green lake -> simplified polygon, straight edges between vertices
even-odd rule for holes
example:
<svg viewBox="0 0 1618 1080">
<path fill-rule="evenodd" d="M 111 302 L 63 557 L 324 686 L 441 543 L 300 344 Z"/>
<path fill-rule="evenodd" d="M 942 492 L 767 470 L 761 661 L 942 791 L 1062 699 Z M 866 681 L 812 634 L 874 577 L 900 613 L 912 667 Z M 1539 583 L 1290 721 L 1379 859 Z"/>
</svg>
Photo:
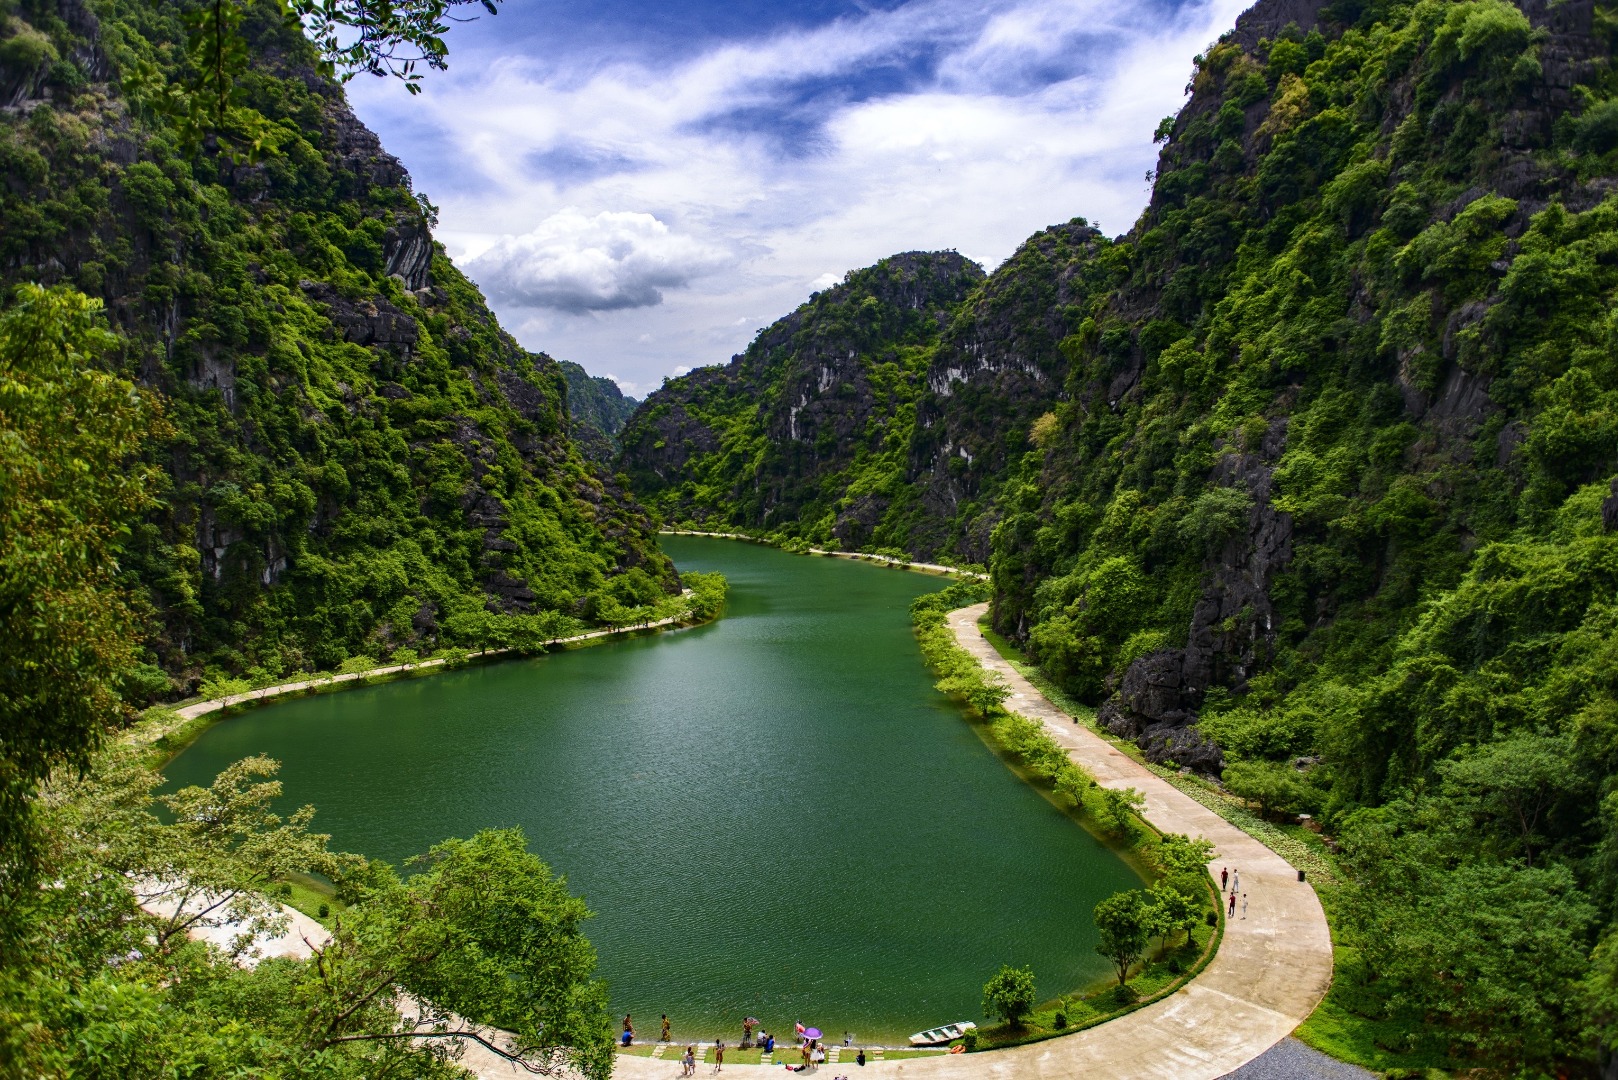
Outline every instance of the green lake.
<svg viewBox="0 0 1618 1080">
<path fill-rule="evenodd" d="M 399 862 L 443 838 L 512 824 L 598 913 L 589 926 L 617 1014 L 633 1013 L 640 1036 L 655 1038 L 658 1014 L 669 1013 L 676 1038 L 735 1036 L 749 1012 L 780 1033 L 796 1020 L 870 1041 L 893 1041 L 923 1027 L 981 1016 L 981 985 L 1003 962 L 1033 967 L 1042 997 L 1076 988 L 1105 974 L 1090 916 L 1098 899 L 1141 883 L 1131 868 L 1005 767 L 950 700 L 935 692 L 908 623 L 909 601 L 946 583 L 934 577 L 837 559 L 803 557 L 737 541 L 665 536 L 664 547 L 682 570 L 723 571 L 732 587 L 725 617 L 709 626 L 265 706 L 215 725 L 167 768 L 170 783 L 205 783 L 228 762 L 258 752 L 280 759 L 288 805 L 314 803 L 335 847 Z"/>
</svg>

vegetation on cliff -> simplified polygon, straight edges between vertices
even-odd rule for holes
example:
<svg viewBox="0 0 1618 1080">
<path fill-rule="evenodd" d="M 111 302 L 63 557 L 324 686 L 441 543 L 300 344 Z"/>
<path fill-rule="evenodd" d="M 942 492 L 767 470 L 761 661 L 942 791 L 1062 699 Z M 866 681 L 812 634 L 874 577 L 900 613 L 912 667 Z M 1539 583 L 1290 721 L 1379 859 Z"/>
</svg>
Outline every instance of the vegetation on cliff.
<svg viewBox="0 0 1618 1080">
<path fill-rule="evenodd" d="M 553 361 L 518 348 L 430 236 L 431 207 L 324 78 L 315 52 L 272 2 L 246 4 L 242 27 L 254 60 L 236 79 L 235 100 L 270 126 L 274 151 L 249 164 L 207 142 L 194 148 L 169 114 L 119 90 L 137 70 L 182 88 L 191 76 L 187 5 L 71 0 L 8 6 L 3 42 L 10 110 L 0 125 L 0 284 L 27 281 L 70 287 L 102 300 L 119 343 L 107 352 L 110 369 L 160 396 L 168 426 L 143 455 L 163 473 L 155 510 L 135 527 L 121 565 L 148 617 L 141 693 L 161 695 L 212 672 L 264 676 L 335 667 L 346 657 L 483 644 L 454 631 L 481 612 L 591 619 L 602 600 L 628 601 L 619 582 L 636 570 L 670 592 L 679 587 L 642 514 L 612 478 L 586 462 L 568 440 L 565 375 Z"/>
<path fill-rule="evenodd" d="M 609 378 L 590 375 L 581 365 L 561 360 L 559 366 L 566 381 L 568 413 L 572 423 L 569 434 L 573 442 L 587 459 L 602 467 L 611 466 L 619 450 L 618 435 L 639 404 L 639 400 L 625 396 L 615 381 Z"/>
<path fill-rule="evenodd" d="M 212 784 L 153 799 L 160 780 L 142 755 L 109 738 L 142 702 L 231 671 L 256 678 L 419 650 L 483 645 L 515 635 L 687 606 L 642 512 L 568 442 L 562 370 L 518 348 L 430 238 L 431 207 L 351 113 L 291 13 L 309 16 L 308 31 L 384 17 L 339 53 L 411 71 L 392 46 L 418 46 L 441 61 L 442 14 L 463 0 L 155 4 L 126 0 L 0 0 L 0 509 L 0 1078 L 173 1076 L 454 1077 L 462 1049 L 475 1042 L 529 1070 L 609 1074 L 612 1035 L 583 922 L 590 913 L 511 830 L 435 845 L 404 880 L 389 867 L 330 852 L 306 808 L 281 816 L 273 761 L 249 758 Z M 336 884 L 338 913 L 310 960 L 248 957 L 254 934 L 285 926 L 269 893 L 314 873 Z M 715 574 L 695 582 L 695 608 L 712 613 L 724 598 Z M 192 939 L 207 927 L 225 944 Z"/>
<path fill-rule="evenodd" d="M 1132 232 L 1052 272 L 1016 258 L 990 276 L 940 339 L 947 343 L 990 295 L 1026 298 L 1005 323 L 984 322 L 965 358 L 1015 356 L 1039 371 L 987 477 L 956 461 L 962 438 L 927 433 L 982 430 L 970 387 L 993 391 L 1005 365 L 932 359 L 954 373 L 906 425 L 913 445 L 868 481 L 927 520 L 850 539 L 970 556 L 990 523 L 995 627 L 1025 646 L 1050 676 L 1154 758 L 1219 773 L 1277 810 L 1314 810 L 1339 837 L 1353 881 L 1335 910 L 1343 957 L 1332 1006 L 1382 1026 L 1361 1029 L 1356 1052 L 1490 1066 L 1526 1075 L 1593 1061 L 1618 1039 L 1611 925 L 1618 914 L 1618 694 L 1610 673 L 1618 544 L 1618 369 L 1611 364 L 1617 281 L 1607 254 L 1618 237 L 1618 86 L 1611 69 L 1616 12 L 1594 1 L 1265 2 L 1196 61 L 1189 104 L 1158 128 L 1163 148 L 1150 206 Z M 717 518 L 759 523 L 746 456 L 704 479 Z M 845 490 L 825 490 L 814 517 L 764 522 L 783 531 L 820 529 Z M 689 377 L 711 395 L 731 375 L 709 371 Z M 657 478 L 665 492 L 696 478 L 673 470 Z M 962 528 L 959 516 L 970 501 L 979 525 Z M 654 394 L 633 427 L 661 408 Z"/>
<path fill-rule="evenodd" d="M 671 381 L 651 396 L 623 429 L 620 466 L 636 493 L 667 518 L 706 525 L 778 528 L 813 543 L 860 547 L 868 544 L 901 546 L 921 508 L 901 480 L 916 422 L 916 402 L 949 314 L 983 277 L 981 269 L 956 253 L 905 253 L 855 272 L 764 331 L 726 368 L 705 368 Z"/>
</svg>

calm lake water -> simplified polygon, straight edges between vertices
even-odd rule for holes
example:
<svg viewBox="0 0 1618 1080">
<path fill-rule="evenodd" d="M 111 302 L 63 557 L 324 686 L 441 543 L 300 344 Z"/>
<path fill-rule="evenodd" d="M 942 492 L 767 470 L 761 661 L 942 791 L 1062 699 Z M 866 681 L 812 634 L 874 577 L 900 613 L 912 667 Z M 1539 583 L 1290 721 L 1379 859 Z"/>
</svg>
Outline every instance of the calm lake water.
<svg viewBox="0 0 1618 1080">
<path fill-rule="evenodd" d="M 171 783 L 204 783 L 233 759 L 260 752 L 279 758 L 289 806 L 312 802 L 335 847 L 399 862 L 443 838 L 513 824 L 598 914 L 589 926 L 617 1014 L 634 1013 L 638 1034 L 655 1038 L 658 1014 L 669 1013 L 676 1038 L 739 1034 L 740 1018 L 751 1012 L 773 1031 L 789 1031 L 793 1019 L 865 1040 L 895 1040 L 921 1028 L 980 1016 L 982 983 L 1003 963 L 1032 965 L 1043 997 L 1104 976 L 1090 915 L 1099 898 L 1140 883 L 1133 870 L 1019 779 L 986 747 L 955 705 L 934 690 L 907 621 L 909 601 L 946 583 L 938 578 L 835 559 L 800 557 L 737 541 L 665 536 L 664 547 L 682 570 L 722 570 L 732 586 L 726 616 L 706 627 L 267 706 L 217 724 L 167 769 Z"/>
</svg>

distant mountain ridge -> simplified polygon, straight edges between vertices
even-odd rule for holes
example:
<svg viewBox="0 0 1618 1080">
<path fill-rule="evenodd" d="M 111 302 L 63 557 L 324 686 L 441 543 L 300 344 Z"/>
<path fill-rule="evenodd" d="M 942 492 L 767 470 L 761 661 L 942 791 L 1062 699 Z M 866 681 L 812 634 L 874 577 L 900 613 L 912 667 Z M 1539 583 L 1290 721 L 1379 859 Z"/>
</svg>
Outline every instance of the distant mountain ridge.
<svg viewBox="0 0 1618 1080">
<path fill-rule="evenodd" d="M 580 365 L 566 361 L 557 361 L 567 382 L 568 410 L 572 425 L 569 436 L 586 458 L 601 466 L 611 466 L 619 450 L 617 436 L 640 403 L 638 399 L 626 396 L 616 382 L 609 378 L 591 375 Z"/>
</svg>

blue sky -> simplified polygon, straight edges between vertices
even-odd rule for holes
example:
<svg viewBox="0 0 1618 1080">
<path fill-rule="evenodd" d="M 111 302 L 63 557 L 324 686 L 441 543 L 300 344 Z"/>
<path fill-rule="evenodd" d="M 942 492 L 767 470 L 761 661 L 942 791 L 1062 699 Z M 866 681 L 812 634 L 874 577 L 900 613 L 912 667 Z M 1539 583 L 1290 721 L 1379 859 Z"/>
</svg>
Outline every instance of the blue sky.
<svg viewBox="0 0 1618 1080">
<path fill-rule="evenodd" d="M 352 103 L 441 209 L 440 240 L 485 292 L 505 325 L 527 346 L 616 378 L 637 396 L 690 367 L 726 361 L 758 331 L 846 272 L 903 250 L 954 248 L 992 268 L 1035 230 L 1082 214 L 1112 233 L 1125 232 L 1145 203 L 1156 121 L 1180 106 L 1193 55 L 1232 25 L 1242 0 L 1174 0 L 1126 5 L 1090 0 L 816 0 L 807 3 L 611 0 L 585 4 L 505 0 L 500 15 L 457 26 L 450 34 L 450 71 L 430 74 L 424 94 L 410 99 L 392 82 L 361 77 L 349 85 Z"/>
</svg>

